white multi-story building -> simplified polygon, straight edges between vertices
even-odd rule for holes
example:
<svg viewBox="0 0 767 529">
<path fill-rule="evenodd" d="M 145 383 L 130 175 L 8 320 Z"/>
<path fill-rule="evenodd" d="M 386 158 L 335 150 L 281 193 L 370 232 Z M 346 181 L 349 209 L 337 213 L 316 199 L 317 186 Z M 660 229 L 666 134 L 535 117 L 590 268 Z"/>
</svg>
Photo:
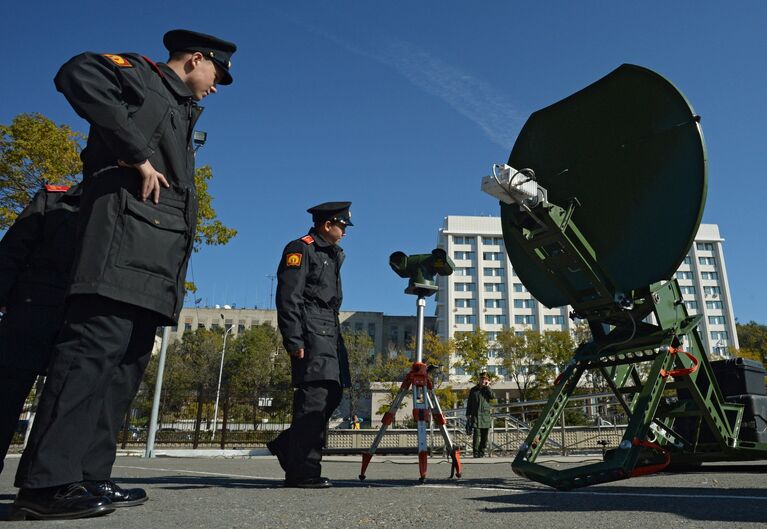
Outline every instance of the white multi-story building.
<svg viewBox="0 0 767 529">
<path fill-rule="evenodd" d="M 440 278 L 436 312 L 438 335 L 452 338 L 456 332 L 469 331 L 479 328 L 487 332 L 489 340 L 493 340 L 500 330 L 511 327 L 521 331 L 526 328 L 540 331 L 555 330 L 574 330 L 575 323 L 569 318 L 570 306 L 549 309 L 532 297 L 516 275 L 506 254 L 500 217 L 448 216 L 439 232 L 439 247 L 444 248 L 457 266 L 452 275 Z M 723 242 L 716 224 L 702 224 L 690 251 L 676 274 L 689 313 L 703 313 L 699 328 L 705 349 L 711 353 L 725 356 L 729 347 L 738 348 L 734 316 L 724 258 Z M 498 374 L 502 373 L 499 359 L 489 357 L 488 370 Z M 460 378 L 464 373 L 453 370 L 451 374 Z"/>
</svg>

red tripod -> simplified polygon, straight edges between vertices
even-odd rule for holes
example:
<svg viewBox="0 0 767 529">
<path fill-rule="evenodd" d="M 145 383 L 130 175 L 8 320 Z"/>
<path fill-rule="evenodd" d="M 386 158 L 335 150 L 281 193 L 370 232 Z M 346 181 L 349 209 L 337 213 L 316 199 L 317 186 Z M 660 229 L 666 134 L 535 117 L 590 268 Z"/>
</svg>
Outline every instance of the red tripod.
<svg viewBox="0 0 767 529">
<path fill-rule="evenodd" d="M 422 362 L 423 348 L 423 312 L 425 305 L 425 299 L 423 295 L 419 295 L 417 302 L 418 322 L 416 344 L 416 360 L 400 386 L 400 390 L 383 417 L 381 426 L 368 452 L 364 454 L 359 479 L 364 480 L 367 467 L 373 456 L 388 427 L 394 420 L 396 413 L 408 391 L 412 388 L 413 410 L 413 417 L 417 424 L 418 454 L 420 478 L 421 483 L 425 483 L 427 472 L 427 429 L 430 413 L 438 426 L 444 440 L 446 449 L 450 455 L 452 461 L 450 477 L 460 478 L 462 469 L 460 458 L 460 450 L 454 445 L 448 432 L 445 419 L 433 389 L 432 381 L 428 373 L 428 366 Z"/>
</svg>

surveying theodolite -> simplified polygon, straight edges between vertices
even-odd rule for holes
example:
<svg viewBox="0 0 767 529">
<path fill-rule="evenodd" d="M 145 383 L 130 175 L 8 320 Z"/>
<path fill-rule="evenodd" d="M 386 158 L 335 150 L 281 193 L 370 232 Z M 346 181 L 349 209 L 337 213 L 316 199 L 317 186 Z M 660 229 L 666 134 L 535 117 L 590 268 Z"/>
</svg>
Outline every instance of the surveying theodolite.
<svg viewBox="0 0 767 529">
<path fill-rule="evenodd" d="M 447 424 L 434 391 L 429 368 L 423 361 L 423 346 L 425 298 L 436 293 L 438 289 L 435 279 L 435 275 L 446 276 L 452 274 L 454 266 L 452 261 L 443 249 L 435 249 L 429 254 L 409 255 L 399 252 L 392 253 L 389 260 L 390 267 L 401 277 L 410 279 L 405 293 L 417 296 L 417 327 L 415 360 L 401 385 L 398 393 L 383 416 L 381 426 L 368 452 L 364 453 L 359 479 L 364 481 L 366 470 L 370 462 L 408 391 L 412 389 L 413 417 L 417 425 L 418 454 L 420 482 L 424 484 L 427 474 L 427 460 L 428 456 L 427 431 L 430 418 L 436 423 L 445 443 L 445 449 L 450 456 L 452 461 L 450 477 L 461 477 L 460 451 L 453 443 L 447 428 Z"/>
<path fill-rule="evenodd" d="M 593 339 L 581 345 L 556 381 L 551 396 L 518 451 L 512 467 L 517 474 L 560 489 L 569 489 L 661 471 L 671 463 L 677 467 L 697 465 L 704 461 L 767 459 L 767 432 L 744 432 L 744 405 L 725 400 L 697 329 L 702 316 L 688 314 L 677 279 L 671 279 L 694 241 L 705 203 L 707 183 L 705 148 L 698 118 L 683 95 L 667 79 L 643 67 L 623 65 L 602 79 L 559 102 L 532 114 L 518 136 L 507 164 L 493 166 L 493 175 L 483 178 L 482 189 L 500 199 L 503 232 L 508 255 L 517 276 L 536 299 L 549 308 L 571 305 L 573 319 L 587 320 Z M 606 452 L 603 462 L 556 470 L 535 461 L 586 372 L 602 376 L 627 417 L 627 427 L 620 443 Z M 764 384 L 754 392 L 764 402 Z"/>
</svg>

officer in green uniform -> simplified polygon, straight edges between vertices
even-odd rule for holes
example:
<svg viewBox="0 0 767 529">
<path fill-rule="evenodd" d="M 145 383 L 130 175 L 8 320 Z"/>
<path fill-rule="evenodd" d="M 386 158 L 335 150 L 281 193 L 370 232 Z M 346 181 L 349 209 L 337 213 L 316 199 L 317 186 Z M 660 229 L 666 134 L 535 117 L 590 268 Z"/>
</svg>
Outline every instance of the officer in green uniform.
<svg viewBox="0 0 767 529">
<path fill-rule="evenodd" d="M 466 413 L 467 429 L 473 431 L 473 453 L 474 457 L 484 457 L 487 444 L 489 430 L 492 425 L 492 410 L 491 403 L 494 399 L 492 392 L 489 387 L 490 381 L 488 374 L 485 371 L 479 374 L 479 383 L 472 388 L 469 394 Z"/>
<path fill-rule="evenodd" d="M 277 455 L 286 477 L 285 486 L 305 488 L 325 488 L 331 486 L 330 480 L 321 476 L 321 456 L 326 437 L 326 425 L 342 397 L 342 388 L 350 386 L 348 356 L 341 335 L 338 316 L 342 300 L 340 269 L 344 259 L 344 252 L 338 245 L 351 223 L 350 202 L 327 202 L 309 209 L 315 225 L 307 235 L 291 242 L 285 247 L 278 269 L 278 284 L 276 296 L 279 329 L 282 335 L 284 347 L 291 357 L 292 382 L 294 389 L 292 426 L 267 445 L 272 454 Z"/>
<path fill-rule="evenodd" d="M 3 461 L 17 427 L 24 403 L 38 375 L 44 375 L 50 360 L 52 347 L 64 320 L 64 300 L 76 243 L 77 217 L 81 195 L 81 186 L 45 185 L 22 212 L 0 241 L 0 311 L 4 314 L 0 326 L 0 472 L 3 467 Z"/>
<path fill-rule="evenodd" d="M 140 504 L 147 499 L 140 489 L 122 490 L 110 478 L 115 456 L 113 436 L 137 391 L 152 350 L 157 326 L 175 324 L 182 306 L 187 265 L 196 233 L 197 197 L 194 181 L 193 129 L 203 109 L 196 103 L 217 90 L 217 85 L 231 84 L 230 59 L 237 46 L 210 35 L 184 30 L 166 32 L 163 41 L 170 54 L 167 64 L 157 64 L 137 53 L 83 53 L 69 60 L 56 74 L 55 85 L 79 115 L 90 123 L 87 146 L 82 152 L 84 184 L 79 221 L 79 236 L 68 293 L 66 322 L 58 338 L 29 442 L 20 462 L 15 483 L 20 490 L 14 503 L 13 517 L 47 519 L 88 517 L 106 514 L 118 507 Z"/>
</svg>

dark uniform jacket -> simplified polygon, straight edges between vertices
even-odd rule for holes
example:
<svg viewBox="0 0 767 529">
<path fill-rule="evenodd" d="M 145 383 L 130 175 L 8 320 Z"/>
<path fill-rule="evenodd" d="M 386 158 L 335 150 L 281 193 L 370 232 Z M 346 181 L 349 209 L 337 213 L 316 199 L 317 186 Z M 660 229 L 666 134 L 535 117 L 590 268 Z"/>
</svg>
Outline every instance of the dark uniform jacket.
<svg viewBox="0 0 767 529">
<path fill-rule="evenodd" d="M 176 323 L 183 301 L 185 276 L 196 227 L 197 199 L 194 183 L 194 153 L 191 140 L 194 125 L 202 111 L 192 98 L 192 92 L 166 64 L 156 65 L 142 56 L 130 53 L 117 55 L 85 53 L 73 58 L 61 68 L 55 79 L 56 88 L 63 93 L 76 112 L 91 124 L 87 145 L 81 155 L 84 165 L 84 186 L 80 237 L 69 294 L 96 294 L 149 309 L 165 317 L 161 324 Z M 137 170 L 118 166 L 118 160 L 131 164 L 147 160 L 167 179 L 171 187 L 162 189 L 159 205 L 138 200 L 141 179 Z"/>
<path fill-rule="evenodd" d="M 491 402 L 494 398 L 492 392 L 489 388 L 476 385 L 470 391 L 468 399 L 466 412 L 467 418 L 470 418 L 468 425 L 472 427 L 482 429 L 492 427 L 492 411 Z"/>
<path fill-rule="evenodd" d="M 342 248 L 327 242 L 312 229 L 307 236 L 291 242 L 285 247 L 278 269 L 278 283 L 276 297 L 279 327 L 285 348 L 289 353 L 304 347 L 304 359 L 291 358 L 292 382 L 296 387 L 305 382 L 329 380 L 337 381 L 343 387 L 350 387 L 348 355 L 341 335 L 338 314 L 342 300 L 340 269 L 344 259 Z"/>
<path fill-rule="evenodd" d="M 64 300 L 74 254 L 77 224 L 77 216 L 81 195 L 81 185 L 70 188 L 59 186 L 49 186 L 38 192 L 0 241 L 0 306 L 8 308 L 0 326 L 0 366 L 44 372 L 50 359 L 50 352 L 64 319 Z"/>
</svg>

